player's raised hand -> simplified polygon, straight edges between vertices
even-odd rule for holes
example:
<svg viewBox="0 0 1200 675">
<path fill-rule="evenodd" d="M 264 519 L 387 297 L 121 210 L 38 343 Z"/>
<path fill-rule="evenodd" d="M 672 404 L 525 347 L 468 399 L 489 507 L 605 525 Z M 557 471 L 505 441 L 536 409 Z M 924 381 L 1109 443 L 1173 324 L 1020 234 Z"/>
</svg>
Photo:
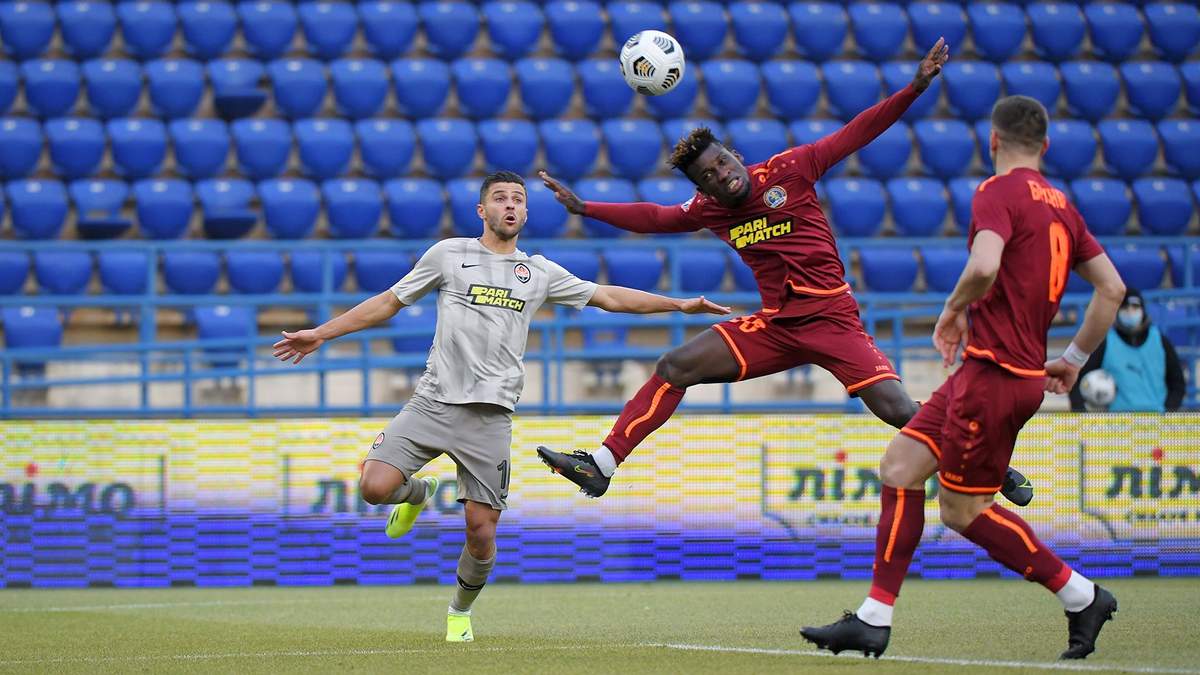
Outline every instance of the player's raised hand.
<svg viewBox="0 0 1200 675">
<path fill-rule="evenodd" d="M 283 361 L 287 361 L 294 358 L 293 364 L 299 364 L 305 356 L 315 351 L 326 341 L 318 336 L 315 329 L 308 329 L 295 332 L 282 331 L 284 338 L 273 345 L 273 356 Z"/>
<path fill-rule="evenodd" d="M 568 188 L 552 177 L 545 170 L 541 170 L 537 173 L 543 181 L 545 187 L 553 192 L 557 200 L 571 213 L 580 215 L 584 213 L 584 202 Z"/>
<path fill-rule="evenodd" d="M 1046 362 L 1045 367 L 1047 374 L 1045 386 L 1045 391 L 1056 394 L 1066 394 L 1072 389 L 1079 375 L 1080 367 L 1072 365 L 1060 357 Z"/>
<path fill-rule="evenodd" d="M 949 53 L 949 48 L 944 38 L 940 38 L 918 65 L 913 81 L 914 88 L 919 92 L 925 91 L 933 80 L 941 71 L 943 65 L 948 61 Z"/>
<path fill-rule="evenodd" d="M 725 315 L 731 313 L 731 308 L 715 304 L 703 296 L 684 300 L 678 311 L 688 314 L 711 313 L 709 314 Z"/>
<path fill-rule="evenodd" d="M 945 308 L 939 317 L 934 330 L 933 339 L 934 346 L 942 356 L 944 366 L 949 367 L 956 362 L 960 347 L 964 344 L 967 334 L 968 325 L 966 313 Z"/>
</svg>

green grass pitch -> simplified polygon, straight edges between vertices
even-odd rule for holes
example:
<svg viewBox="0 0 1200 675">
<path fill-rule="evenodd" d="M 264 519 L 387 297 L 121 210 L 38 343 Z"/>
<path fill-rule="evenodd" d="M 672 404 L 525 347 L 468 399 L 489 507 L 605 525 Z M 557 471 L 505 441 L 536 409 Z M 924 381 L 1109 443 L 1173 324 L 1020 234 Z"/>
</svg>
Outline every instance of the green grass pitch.
<svg viewBox="0 0 1200 675">
<path fill-rule="evenodd" d="M 450 587 L 379 587 L 122 590 L 0 590 L 0 672 L 252 672 L 635 673 L 800 673 L 1127 672 L 1200 674 L 1200 579 L 1130 579 L 1105 582 L 1119 598 L 1120 611 L 1102 634 L 1098 652 L 1084 662 L 1055 662 L 1066 641 L 1065 620 L 1056 600 L 1037 586 L 1016 580 L 908 581 L 896 611 L 897 622 L 886 657 L 878 661 L 847 654 L 835 658 L 813 652 L 797 633 L 802 625 L 834 621 L 843 608 L 855 608 L 868 585 L 861 581 L 533 585 L 494 584 L 486 588 L 475 607 L 473 644 L 448 644 L 443 641 Z"/>
</svg>

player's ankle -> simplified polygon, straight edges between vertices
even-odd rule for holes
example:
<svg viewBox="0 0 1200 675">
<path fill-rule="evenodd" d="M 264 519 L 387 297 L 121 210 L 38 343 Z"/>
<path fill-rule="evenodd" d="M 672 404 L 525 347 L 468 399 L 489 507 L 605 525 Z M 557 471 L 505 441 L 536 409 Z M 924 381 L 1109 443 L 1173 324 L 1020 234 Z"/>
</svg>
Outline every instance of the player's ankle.
<svg viewBox="0 0 1200 675">
<path fill-rule="evenodd" d="M 601 445 L 598 450 L 593 451 L 591 454 L 593 460 L 603 476 L 609 478 L 614 474 L 617 467 L 617 463 L 615 457 L 607 446 Z"/>
<path fill-rule="evenodd" d="M 890 627 L 892 624 L 893 610 L 893 606 L 880 601 L 868 596 L 856 612 L 856 616 L 863 622 L 876 627 Z"/>
</svg>

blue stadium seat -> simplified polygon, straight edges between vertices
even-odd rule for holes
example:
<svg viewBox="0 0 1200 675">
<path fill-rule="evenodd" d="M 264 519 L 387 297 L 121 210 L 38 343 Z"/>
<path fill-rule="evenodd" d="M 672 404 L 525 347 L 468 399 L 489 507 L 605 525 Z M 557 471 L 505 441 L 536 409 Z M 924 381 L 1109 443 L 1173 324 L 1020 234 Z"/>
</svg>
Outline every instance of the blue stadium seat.
<svg viewBox="0 0 1200 675">
<path fill-rule="evenodd" d="M 55 239 L 59 237 L 68 211 L 67 193 L 62 183 L 56 180 L 31 179 L 7 182 L 6 191 L 12 225 L 17 237 L 21 239 Z"/>
<path fill-rule="evenodd" d="M 20 76 L 16 65 L 8 61 L 0 61 L 0 114 L 6 113 L 12 105 L 15 100 L 19 86 Z"/>
<path fill-rule="evenodd" d="M 647 291 L 656 290 L 663 271 L 663 262 L 655 248 L 612 248 L 605 250 L 602 254 L 609 284 Z"/>
<path fill-rule="evenodd" d="M 279 119 L 243 119 L 233 122 L 230 128 L 235 145 L 239 168 L 247 177 L 256 180 L 280 175 L 285 170 L 292 146 L 292 131 L 287 122 Z"/>
<path fill-rule="evenodd" d="M 674 290 L 685 293 L 711 293 L 719 290 L 726 274 L 728 255 L 721 249 L 696 249 L 694 250 L 681 250 L 678 254 L 680 274 L 680 284 Z"/>
<path fill-rule="evenodd" d="M 623 323 L 628 320 L 617 314 L 610 313 L 598 307 L 585 306 L 573 314 L 581 325 L 581 334 L 583 349 L 594 354 L 606 351 L 616 351 L 627 347 L 629 327 Z M 588 366 L 594 375 L 597 388 L 605 385 L 606 380 L 612 383 L 607 386 L 619 386 L 619 378 L 622 367 L 622 361 L 614 359 L 590 360 Z"/>
<path fill-rule="evenodd" d="M 204 94 L 205 84 L 203 67 L 197 62 L 187 59 L 162 59 L 146 63 L 145 72 L 149 96 L 156 116 L 172 119 L 192 116 Z"/>
<path fill-rule="evenodd" d="M 547 162 L 551 173 L 558 177 L 568 180 L 574 180 L 590 173 L 597 159 L 600 145 L 600 134 L 595 124 L 587 120 L 551 120 L 539 123 L 539 129 Z"/>
<path fill-rule="evenodd" d="M 421 119 L 416 127 L 426 168 L 435 177 L 443 179 L 464 175 L 470 168 L 474 160 L 478 138 L 473 124 L 464 120 L 439 118 Z"/>
<path fill-rule="evenodd" d="M 621 75 L 616 60 L 608 58 L 598 58 L 579 62 L 576 67 L 587 115 L 591 117 L 603 119 L 623 116 L 629 109 L 635 93 L 625 82 Z"/>
<path fill-rule="evenodd" d="M 875 65 L 864 61 L 838 61 L 822 64 L 822 71 L 828 103 L 834 115 L 844 120 L 848 120 L 862 111 L 878 102 L 880 98 L 880 75 Z"/>
<path fill-rule="evenodd" d="M 199 295 L 211 293 L 216 286 L 220 273 L 220 260 L 217 252 L 204 250 L 167 250 L 162 255 L 162 277 L 170 294 Z"/>
<path fill-rule="evenodd" d="M 297 121 L 293 126 L 300 162 L 306 174 L 319 180 L 324 180 L 341 175 L 348 169 L 354 148 L 354 139 L 353 128 L 347 120 L 336 118 L 311 118 Z"/>
<path fill-rule="evenodd" d="M 334 250 L 321 251 L 314 250 L 310 251 L 295 251 L 290 256 L 290 268 L 294 292 L 315 293 L 322 292 L 324 284 L 324 274 L 325 256 L 328 256 L 331 274 L 330 283 L 330 290 L 335 292 L 340 291 L 346 279 L 348 265 L 342 252 Z"/>
<path fill-rule="evenodd" d="M 82 60 L 93 58 L 102 54 L 107 50 L 116 29 L 116 17 L 110 2 L 99 2 L 92 0 L 73 0 L 56 3 L 57 12 L 62 40 L 67 50 L 75 59 Z"/>
<path fill-rule="evenodd" d="M 825 182 L 833 225 L 839 235 L 851 237 L 868 237 L 877 235 L 884 217 L 886 208 L 884 189 L 878 182 L 870 179 L 846 178 L 834 178 Z"/>
<path fill-rule="evenodd" d="M 103 157 L 106 143 L 103 127 L 100 122 L 90 118 L 58 118 L 47 121 L 44 126 L 51 161 L 56 173 L 68 179 L 73 179 L 91 175 L 97 170 Z"/>
<path fill-rule="evenodd" d="M 257 331 L 255 312 L 253 308 L 245 306 L 235 306 L 217 305 L 197 307 L 194 314 L 198 340 L 218 340 L 247 339 L 255 336 Z M 247 349 L 240 347 L 205 348 L 205 364 L 212 369 L 233 369 L 242 367 Z"/>
<path fill-rule="evenodd" d="M 948 208 L 948 202 L 942 182 L 932 178 L 893 178 L 887 182 L 887 189 L 890 199 L 892 216 L 899 234 L 903 236 L 914 236 L 923 237 L 940 235 Z"/>
<path fill-rule="evenodd" d="M 129 194 L 129 187 L 124 181 L 109 179 L 82 179 L 72 182 L 67 188 L 76 211 L 76 232 L 81 239 L 110 239 L 122 236 L 132 225 L 131 220 L 125 217 L 122 211 Z"/>
<path fill-rule="evenodd" d="M 1193 214 L 1193 198 L 1188 184 L 1182 180 L 1167 178 L 1142 178 L 1133 182 L 1132 188 L 1137 204 L 1138 219 L 1143 233 L 1158 236 L 1178 236 L 1184 234 Z"/>
<path fill-rule="evenodd" d="M 387 68 L 382 62 L 371 59 L 344 58 L 333 62 L 330 66 L 334 94 L 340 114 L 355 119 L 361 119 L 375 116 L 382 108 L 388 92 Z"/>
<path fill-rule="evenodd" d="M 871 61 L 882 62 L 896 57 L 908 34 L 908 20 L 903 8 L 896 4 L 860 0 L 850 5 L 848 10 L 856 47 L 861 54 Z"/>
<path fill-rule="evenodd" d="M 1200 246 L 1192 245 L 1190 250 L 1191 264 L 1191 275 L 1190 284 L 1186 275 L 1187 267 L 1185 260 L 1186 250 L 1184 246 L 1167 246 L 1167 252 L 1169 261 L 1172 284 L 1175 288 L 1193 288 L 1200 285 Z"/>
<path fill-rule="evenodd" d="M 324 181 L 322 188 L 331 235 L 336 238 L 361 238 L 373 236 L 378 230 L 383 211 L 383 195 L 376 181 L 365 179 L 341 178 Z"/>
<path fill-rule="evenodd" d="M 135 58 L 142 60 L 158 59 L 168 52 L 174 39 L 178 22 L 173 3 L 162 0 L 137 0 L 120 2 L 117 6 L 116 12 L 121 28 L 125 49 Z"/>
<path fill-rule="evenodd" d="M 133 192 L 140 232 L 143 237 L 156 240 L 181 238 L 186 232 L 191 220 L 193 208 L 193 197 L 191 184 L 184 180 L 172 179 L 150 179 L 137 182 L 133 186 Z"/>
<path fill-rule="evenodd" d="M 556 238 L 564 235 L 569 214 L 548 189 L 544 185 L 540 178 L 534 176 L 525 178 L 528 210 L 528 219 L 522 232 L 523 236 L 531 238 Z"/>
<path fill-rule="evenodd" d="M 450 208 L 452 225 L 454 233 L 459 236 L 478 236 L 482 231 L 482 224 L 476 208 L 479 202 L 479 194 L 483 180 L 476 178 L 457 178 L 446 182 L 445 188 Z"/>
<path fill-rule="evenodd" d="M 354 275 L 358 290 L 375 293 L 381 292 L 391 287 L 412 269 L 412 261 L 406 254 L 390 251 L 364 249 L 354 252 Z"/>
<path fill-rule="evenodd" d="M 947 180 L 963 174 L 969 166 L 974 155 L 975 143 L 970 127 L 964 122 L 957 120 L 919 120 L 913 126 L 921 159 L 927 171 L 940 178 Z"/>
<path fill-rule="evenodd" d="M 981 163 L 986 174 L 991 174 L 995 172 L 990 151 L 990 146 L 991 124 L 990 119 L 982 119 L 975 122 L 974 127 L 974 135 L 977 142 L 977 147 Z"/>
<path fill-rule="evenodd" d="M 673 177 L 652 177 L 643 179 L 637 183 L 637 192 L 641 201 L 649 202 L 662 205 L 679 205 L 695 197 L 696 186 L 685 178 Z"/>
<path fill-rule="evenodd" d="M 395 59 L 408 52 L 419 25 L 419 19 L 416 11 L 411 4 L 398 2 L 391 0 L 364 0 L 357 3 L 357 10 L 362 22 L 363 35 L 370 51 L 375 57 L 387 60 Z"/>
<path fill-rule="evenodd" d="M 225 259 L 227 276 L 231 289 L 238 293 L 249 294 L 266 294 L 276 292 L 283 278 L 284 266 L 281 254 L 275 251 L 235 250 L 227 251 Z"/>
<path fill-rule="evenodd" d="M 746 292 L 759 292 L 759 286 L 751 268 L 743 261 L 736 251 L 729 249 L 728 252 L 729 261 L 733 274 L 734 284 L 737 291 Z"/>
<path fill-rule="evenodd" d="M 967 2 L 967 11 L 971 27 L 972 38 L 976 49 L 982 57 L 992 62 L 1001 63 L 1010 59 L 1019 51 L 1026 34 L 1026 18 L 1024 12 L 1017 5 L 1007 2 Z"/>
<path fill-rule="evenodd" d="M 1110 115 L 1115 107 L 1120 90 L 1120 85 L 1115 68 L 1109 64 L 1091 61 L 1072 61 L 1061 64 L 1059 69 L 1064 85 L 1069 113 L 1094 123 Z"/>
<path fill-rule="evenodd" d="M 1200 178 L 1200 154 L 1196 150 L 1200 145 L 1200 124 L 1194 119 L 1182 119 L 1178 120 L 1164 120 L 1158 123 L 1157 130 L 1162 139 L 1165 161 L 1173 171 L 1190 180 Z"/>
<path fill-rule="evenodd" d="M 1051 122 L 1048 129 L 1049 147 L 1044 158 L 1050 175 L 1061 177 L 1068 180 L 1078 178 L 1088 174 L 1094 161 L 1097 149 L 1097 143 L 1092 126 L 1086 122 L 1075 120 L 1056 120 Z"/>
<path fill-rule="evenodd" d="M 199 60 L 208 61 L 222 56 L 229 48 L 237 28 L 238 18 L 233 6 L 225 0 L 198 0 L 177 3 L 177 11 L 188 53 Z"/>
<path fill-rule="evenodd" d="M 483 4 L 482 11 L 487 23 L 490 45 L 501 57 L 510 60 L 516 60 L 524 57 L 537 45 L 544 23 L 544 19 L 537 5 L 527 0 L 491 0 Z"/>
<path fill-rule="evenodd" d="M 908 4 L 908 17 L 910 22 L 914 46 L 919 53 L 923 54 L 936 43 L 938 39 L 944 37 L 953 55 L 958 53 L 965 42 L 967 30 L 967 18 L 960 4 L 939 0 L 923 1 Z"/>
<path fill-rule="evenodd" d="M 390 178 L 407 173 L 415 151 L 416 137 L 412 126 L 407 120 L 387 118 L 375 118 L 355 122 L 355 129 L 362 162 L 368 173 L 379 178 Z"/>
<path fill-rule="evenodd" d="M 207 70 L 213 93 L 213 103 L 218 115 L 228 120 L 255 115 L 266 100 L 267 94 L 258 86 L 267 74 L 262 61 L 240 58 L 225 58 L 209 62 L 207 66 Z"/>
<path fill-rule="evenodd" d="M 515 68 L 523 109 L 526 115 L 536 120 L 549 119 L 563 115 L 569 105 L 575 90 L 574 71 L 569 63 L 561 59 L 527 58 L 516 63 Z"/>
<path fill-rule="evenodd" d="M 880 69 L 887 94 L 891 95 L 911 84 L 916 71 L 916 63 L 904 61 L 893 61 L 881 65 Z M 936 108 L 941 97 L 942 83 L 942 77 L 933 78 L 928 89 L 917 98 L 903 115 L 902 119 L 910 123 L 928 116 Z"/>
<path fill-rule="evenodd" d="M 22 118 L 5 118 L 0 121 L 0 147 L 5 148 L 0 154 L 0 179 L 10 180 L 24 177 L 32 173 L 38 162 L 42 151 L 43 137 L 41 128 L 36 121 Z"/>
<path fill-rule="evenodd" d="M 663 137 L 658 124 L 651 120 L 607 120 L 601 125 L 609 163 L 613 172 L 620 177 L 636 180 L 656 171 L 660 166 L 659 159 L 663 145 Z"/>
<path fill-rule="evenodd" d="M 460 0 L 425 0 L 419 4 L 418 11 L 428 44 L 429 50 L 438 58 L 445 60 L 457 59 L 470 50 L 475 41 L 479 27 L 479 15 L 473 4 Z"/>
<path fill-rule="evenodd" d="M 1071 182 L 1071 190 L 1075 198 L 1074 202 L 1089 230 L 1093 234 L 1099 236 L 1119 235 L 1123 233 L 1133 208 L 1127 184 L 1122 180 L 1095 178 L 1080 178 Z"/>
<path fill-rule="evenodd" d="M 949 191 L 956 224 L 962 232 L 967 232 L 971 221 L 971 213 L 972 201 L 975 191 L 982 182 L 982 178 L 976 177 L 957 177 L 950 180 L 947 184 Z"/>
<path fill-rule="evenodd" d="M 502 113 L 505 107 L 511 90 L 512 78 L 511 69 L 507 63 L 498 59 L 486 58 L 462 58 L 451 65 L 461 112 L 477 120 L 495 117 Z"/>
<path fill-rule="evenodd" d="M 145 251 L 129 250 L 103 250 L 97 253 L 97 266 L 102 287 L 106 293 L 120 295 L 140 295 L 146 292 L 148 285 L 147 269 L 148 255 Z"/>
<path fill-rule="evenodd" d="M 1195 52 L 1197 46 L 1200 42 L 1200 12 L 1195 5 L 1182 2 L 1155 2 L 1145 5 L 1143 10 L 1148 24 L 1150 39 L 1156 51 L 1161 57 L 1173 62 L 1182 62 Z"/>
<path fill-rule="evenodd" d="M 612 0 L 607 3 L 606 7 L 608 15 L 613 43 L 619 46 L 636 33 L 645 30 L 653 30 L 666 31 L 667 27 L 662 7 L 659 3 L 640 0 Z"/>
<path fill-rule="evenodd" d="M 27 280 L 30 267 L 29 255 L 24 251 L 5 250 L 0 252 L 0 295 L 13 295 L 21 292 Z"/>
<path fill-rule="evenodd" d="M 860 248 L 858 252 L 864 283 L 868 290 L 878 292 L 910 292 L 916 280 L 918 269 L 917 261 L 910 246 L 902 246 L 897 248 Z"/>
<path fill-rule="evenodd" d="M 765 61 L 772 58 L 780 52 L 784 45 L 787 35 L 789 22 L 787 12 L 780 3 L 747 0 L 738 0 L 728 7 L 735 40 L 739 51 L 744 57 L 757 62 Z"/>
<path fill-rule="evenodd" d="M 1200 61 L 1194 61 L 1186 63 L 1180 65 L 1180 73 L 1183 80 L 1188 104 L 1189 112 L 1195 115 L 1200 115 Z M 6 107 L 0 98 L 0 111 Z"/>
<path fill-rule="evenodd" d="M 1048 2 L 1032 2 L 1026 9 L 1036 53 L 1042 58 L 1054 62 L 1059 62 L 1075 57 L 1081 47 L 1085 31 L 1084 17 L 1077 4 L 1053 0 Z"/>
<path fill-rule="evenodd" d="M 943 75 L 948 102 L 953 113 L 967 121 L 973 121 L 989 117 L 994 103 L 1000 96 L 1001 80 L 998 69 L 990 63 L 974 61 L 951 61 L 943 69 Z"/>
<path fill-rule="evenodd" d="M 530 171 L 537 153 L 539 141 L 536 128 L 533 123 L 525 119 L 505 120 L 493 120 L 481 121 L 477 126 L 485 160 L 489 171 L 508 170 L 523 174 Z"/>
<path fill-rule="evenodd" d="M 650 113 L 659 120 L 687 116 L 692 112 L 699 90 L 698 68 L 690 67 L 685 69 L 683 77 L 673 90 L 663 95 L 645 98 Z"/>
<path fill-rule="evenodd" d="M 341 57 L 351 45 L 358 28 L 358 17 L 353 4 L 344 2 L 332 2 L 320 1 L 299 3 L 297 9 L 301 26 L 309 52 L 324 60 L 331 60 Z"/>
<path fill-rule="evenodd" d="M 34 270 L 39 288 L 42 292 L 58 295 L 75 295 L 85 293 L 92 276 L 93 258 L 84 250 L 45 250 L 34 252 Z"/>
<path fill-rule="evenodd" d="M 912 145 L 908 125 L 901 122 L 891 126 L 856 154 L 859 164 L 868 176 L 879 179 L 887 179 L 903 174 L 912 151 Z"/>
<path fill-rule="evenodd" d="M 106 124 L 113 159 L 119 173 L 125 177 L 137 179 L 153 175 L 157 173 L 165 157 L 167 143 L 165 126 L 157 119 L 119 118 L 110 121 Z"/>
<path fill-rule="evenodd" d="M 276 108 L 286 117 L 297 119 L 314 116 L 321 109 L 328 87 L 324 64 L 313 59 L 301 58 L 286 58 L 271 62 L 266 69 L 272 84 L 275 104 Z"/>
<path fill-rule="evenodd" d="M 604 28 L 604 20 L 599 4 L 590 0 L 555 0 L 545 4 L 544 10 L 550 33 L 557 55 L 572 61 L 579 61 L 591 55 L 597 48 L 603 36 Z"/>
<path fill-rule="evenodd" d="M 212 119 L 173 120 L 169 125 L 169 129 L 177 168 L 190 178 L 208 178 L 223 173 L 231 143 L 228 127 L 223 121 Z"/>
<path fill-rule="evenodd" d="M 1012 62 L 1004 64 L 1001 69 L 1003 82 L 1006 95 L 1024 95 L 1037 99 L 1052 113 L 1056 108 L 1061 89 L 1056 68 L 1047 62 L 1033 61 L 1035 62 Z"/>
<path fill-rule="evenodd" d="M 843 45 L 849 26 L 849 17 L 841 5 L 833 2 L 808 0 L 792 3 L 789 7 L 792 29 L 796 47 L 801 56 L 809 61 L 822 62 L 843 53 Z"/>
<path fill-rule="evenodd" d="M 15 60 L 22 61 L 39 57 L 44 53 L 53 37 L 55 26 L 55 15 L 51 4 L 46 2 L 0 2 L 0 40 L 6 53 Z"/>
<path fill-rule="evenodd" d="M 424 303 L 405 307 L 389 320 L 389 327 L 409 331 L 420 331 L 420 333 L 396 337 L 392 339 L 393 350 L 398 354 L 409 354 L 423 356 L 429 353 L 436 333 L 437 317 L 437 305 L 433 303 Z M 413 369 L 412 376 L 419 377 L 423 371 L 423 367 Z"/>
<path fill-rule="evenodd" d="M 443 109 L 450 87 L 450 68 L 446 63 L 432 59 L 405 59 L 397 59 L 391 66 L 396 93 L 397 102 L 403 114 L 411 118 L 418 119 L 435 116 Z"/>
<path fill-rule="evenodd" d="M 673 148 L 678 141 L 694 129 L 701 127 L 708 127 L 716 138 L 728 140 L 728 136 L 720 122 L 707 118 L 679 118 L 662 121 L 661 128 L 669 148 Z"/>
<path fill-rule="evenodd" d="M 675 35 L 688 58 L 698 61 L 706 60 L 715 57 L 721 49 L 728 28 L 722 5 L 710 0 L 676 0 L 668 4 L 668 9 Z"/>
<path fill-rule="evenodd" d="M 811 144 L 840 129 L 843 124 L 830 120 L 824 120 L 811 119 L 807 120 L 797 120 L 789 125 L 789 130 L 796 146 Z M 826 171 L 823 177 L 830 178 L 841 174 L 848 160 L 843 160 Z"/>
<path fill-rule="evenodd" d="M 964 246 L 951 247 L 947 246 L 928 246 L 920 248 L 920 253 L 923 263 L 926 284 L 929 290 L 940 293 L 949 293 L 953 291 L 969 257 L 969 253 Z"/>
<path fill-rule="evenodd" d="M 243 237 L 253 229 L 258 219 L 256 214 L 251 208 L 251 202 L 256 198 L 256 191 L 252 182 L 239 178 L 218 178 L 199 181 L 195 185 L 196 196 L 201 206 L 203 217 L 202 223 L 207 239 L 235 239 Z"/>
<path fill-rule="evenodd" d="M 313 232 L 321 207 L 320 191 L 312 182 L 304 179 L 286 178 L 275 178 L 260 182 L 257 189 L 266 229 L 274 239 L 307 239 Z"/>
<path fill-rule="evenodd" d="M 809 62 L 794 60 L 773 60 L 762 64 L 761 73 L 765 86 L 769 107 L 772 114 L 789 120 L 802 119 L 810 115 L 820 96 L 820 81 L 817 68 Z"/>
<path fill-rule="evenodd" d="M 599 278 L 600 258 L 594 250 L 574 248 L 566 248 L 560 249 L 546 248 L 541 251 L 542 255 L 549 260 L 561 266 L 573 275 L 585 280 L 596 282 Z"/>
<path fill-rule="evenodd" d="M 1165 263 L 1158 247 L 1140 247 L 1132 245 L 1127 245 L 1123 247 L 1113 246 L 1107 247 L 1107 253 L 1120 274 L 1126 285 L 1143 291 L 1156 289 L 1161 285 L 1165 271 Z"/>
<path fill-rule="evenodd" d="M 751 61 L 727 59 L 715 59 L 704 63 L 701 67 L 704 77 L 704 86 L 710 110 L 722 119 L 727 119 L 747 116 L 753 113 L 758 101 L 760 89 L 759 68 Z"/>
<path fill-rule="evenodd" d="M 124 59 L 96 59 L 83 64 L 83 74 L 89 103 L 94 114 L 103 118 L 121 117 L 129 114 L 136 106 L 141 95 L 141 68 L 135 61 Z"/>
<path fill-rule="evenodd" d="M 1137 116 L 1156 121 L 1170 115 L 1179 99 L 1182 91 L 1182 81 L 1175 66 L 1164 62 L 1137 62 L 1123 64 L 1120 69 L 1131 111 Z"/>
<path fill-rule="evenodd" d="M 25 100 L 30 112 L 36 116 L 46 118 L 64 116 L 73 109 L 80 90 L 80 71 L 76 62 L 59 59 L 37 59 L 23 62 L 20 67 L 24 86 Z"/>
<path fill-rule="evenodd" d="M 1088 24 L 1094 55 L 1102 60 L 1118 63 L 1125 61 L 1135 53 L 1144 33 L 1144 28 L 1140 14 L 1135 6 L 1122 2 L 1092 2 L 1085 7 L 1084 12 Z"/>
<path fill-rule="evenodd" d="M 6 350 L 26 348 L 57 348 L 61 345 L 63 330 L 62 320 L 57 309 L 52 307 L 6 306 L 0 309 L 0 318 L 3 322 L 5 346 Z M 45 373 L 45 362 L 23 361 L 15 362 L 18 374 L 22 376 L 33 376 L 42 377 Z"/>
<path fill-rule="evenodd" d="M 575 191 L 580 198 L 587 201 L 626 203 L 636 201 L 637 197 L 634 187 L 630 182 L 620 179 L 599 178 L 579 180 L 575 185 Z M 595 219 L 584 217 L 582 221 L 584 233 L 589 237 L 596 237 L 607 238 L 623 236 L 626 232 L 609 224 Z"/>
<path fill-rule="evenodd" d="M 789 147 L 787 129 L 783 123 L 774 119 L 765 118 L 761 119 L 741 119 L 730 121 L 725 128 L 734 149 L 741 153 L 747 165 L 754 164 L 765 161 Z"/>
<path fill-rule="evenodd" d="M 1102 120 L 1097 127 L 1103 149 L 1105 164 L 1109 172 L 1127 181 L 1132 180 L 1149 171 L 1158 153 L 1158 140 L 1152 124 L 1145 120 Z"/>
<path fill-rule="evenodd" d="M 279 57 L 289 50 L 299 25 L 299 19 L 292 3 L 284 0 L 243 0 L 238 3 L 237 10 L 241 22 L 242 36 L 250 52 L 258 59 L 268 61 Z"/>
</svg>

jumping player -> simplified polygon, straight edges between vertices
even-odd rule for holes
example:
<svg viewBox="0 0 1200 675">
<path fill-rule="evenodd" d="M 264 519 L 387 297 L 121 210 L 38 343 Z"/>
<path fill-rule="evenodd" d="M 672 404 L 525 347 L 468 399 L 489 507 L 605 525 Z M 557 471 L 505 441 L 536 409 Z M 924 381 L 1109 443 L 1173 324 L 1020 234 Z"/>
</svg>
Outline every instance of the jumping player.
<svg viewBox="0 0 1200 675">
<path fill-rule="evenodd" d="M 781 372 L 803 364 L 816 364 L 829 371 L 880 419 L 900 429 L 919 408 L 905 390 L 891 364 L 863 328 L 832 233 L 815 192 L 814 183 L 833 165 L 863 147 L 895 123 L 940 71 L 948 56 L 948 46 L 940 38 L 920 63 L 910 85 L 863 112 L 838 131 L 810 145 L 795 147 L 748 168 L 706 128 L 696 129 L 678 142 L 669 161 L 698 187 L 695 197 L 679 206 L 582 202 L 573 192 L 543 172 L 543 181 L 570 212 L 599 219 L 635 233 L 670 233 L 708 229 L 734 248 L 755 274 L 763 305 L 757 313 L 718 324 L 660 358 L 654 374 L 625 406 L 609 435 L 596 451 L 565 454 L 538 447 L 542 460 L 593 498 L 605 494 L 615 469 L 645 438 L 670 418 L 688 387 L 703 383 L 733 382 Z M 1032 485 L 1015 471 L 1005 485 L 1005 496 L 1023 506 L 1032 498 Z"/>
<path fill-rule="evenodd" d="M 589 305 L 616 312 L 639 313 L 667 312 L 728 314 L 730 310 L 700 298 L 680 300 L 616 286 L 601 286 L 580 279 L 540 255 L 529 256 L 515 247 L 527 217 L 526 194 L 522 177 L 505 170 L 489 175 L 482 184 L 477 212 L 484 224 L 481 238 L 450 238 L 433 245 L 406 276 L 389 289 L 316 328 L 285 333 L 273 347 L 276 358 L 298 362 L 329 340 L 379 324 L 433 290 L 439 290 L 437 322 L 427 367 L 410 401 L 375 440 L 363 466 L 359 489 L 370 504 L 395 504 L 385 529 L 393 539 L 406 534 L 437 490 L 437 478 L 411 479 L 427 463 L 445 452 L 457 465 L 458 501 L 465 504 L 466 542 L 457 567 L 457 588 L 448 610 L 446 641 L 473 641 L 470 612 L 495 563 L 495 532 L 501 511 L 505 509 L 510 477 L 511 414 L 524 386 L 523 357 L 531 320 L 545 302 L 578 307 Z"/>
<path fill-rule="evenodd" d="M 1080 660 L 1094 651 L 1097 635 L 1118 607 L 1114 596 L 1067 566 L 1037 536 L 1024 520 L 994 502 L 1021 428 L 1040 407 L 1046 390 L 1061 394 L 1070 390 L 1089 355 L 1102 341 L 1124 297 L 1124 284 L 1101 247 L 1087 230 L 1080 213 L 1039 172 L 1040 159 L 1047 147 L 1048 114 L 1038 100 L 1012 95 L 997 102 L 992 112 L 989 144 L 997 174 L 981 184 L 973 198 L 968 262 L 936 325 L 933 340 L 948 367 L 963 347 L 963 363 L 890 443 L 882 461 L 882 506 L 877 532 L 873 583 L 862 607 L 830 625 L 802 630 L 803 638 L 833 652 L 856 650 L 879 657 L 888 646 L 893 606 L 924 528 L 924 483 L 936 470 L 941 488 L 938 494 L 942 522 L 985 550 L 996 561 L 1058 595 L 1068 618 L 1068 647 L 1059 658 Z M 1062 357 L 1046 362 L 1046 332 L 1056 314 L 1071 268 L 1095 287 L 1083 324 Z"/>
</svg>

